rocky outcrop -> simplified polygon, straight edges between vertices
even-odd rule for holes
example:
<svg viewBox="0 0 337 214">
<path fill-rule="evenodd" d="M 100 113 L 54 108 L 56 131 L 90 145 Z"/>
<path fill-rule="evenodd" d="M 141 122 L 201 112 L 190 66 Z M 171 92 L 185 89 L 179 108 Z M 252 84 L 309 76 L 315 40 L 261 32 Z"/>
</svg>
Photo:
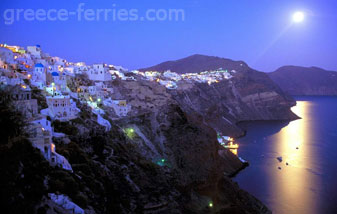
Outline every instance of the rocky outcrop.
<svg viewBox="0 0 337 214">
<path fill-rule="evenodd" d="M 200 115 L 203 122 L 224 135 L 238 136 L 243 134 L 242 130 L 236 126 L 236 122 L 251 120 L 290 120 L 298 118 L 289 109 L 296 104 L 294 100 L 283 92 L 265 73 L 257 71 L 251 68 L 245 63 L 241 61 L 235 61 L 218 57 L 200 55 L 196 54 L 179 60 L 165 62 L 158 65 L 143 69 L 143 71 L 149 70 L 162 71 L 170 70 L 179 73 L 196 73 L 208 70 L 225 69 L 231 73 L 233 77 L 229 79 L 225 79 L 217 83 L 210 84 L 193 82 L 194 81 L 179 81 L 177 90 L 168 90 L 171 96 L 185 112 L 191 114 L 195 113 Z"/>
<path fill-rule="evenodd" d="M 112 136 L 123 136 L 123 131 L 126 138 L 119 141 L 114 140 L 112 148 L 106 143 L 104 147 L 107 151 L 100 154 L 95 152 L 91 155 L 96 156 L 95 161 L 109 178 L 109 183 L 114 187 L 109 191 L 115 191 L 113 201 L 107 201 L 114 204 L 115 212 L 128 213 L 142 212 L 147 213 L 220 213 L 226 211 L 241 211 L 245 213 L 269 213 L 268 209 L 257 200 L 238 188 L 227 176 L 234 173 L 243 166 L 236 156 L 224 149 L 218 144 L 215 131 L 200 120 L 200 115 L 194 114 L 185 114 L 178 105 L 172 104 L 157 110 L 114 122 L 119 128 L 113 126 L 111 132 L 104 138 L 107 143 Z M 79 142 L 76 138 L 72 139 L 86 147 L 93 147 L 93 145 L 83 142 Z M 98 150 L 93 148 L 87 148 L 87 152 Z M 208 207 L 210 202 L 214 207 Z"/>
<path fill-rule="evenodd" d="M 291 112 L 290 108 L 296 104 L 294 100 L 286 95 L 271 81 L 267 75 L 246 67 L 237 70 L 233 78 L 209 85 L 202 83 L 195 83 L 187 82 L 179 89 L 170 91 L 172 96 L 186 112 L 196 112 L 202 115 L 203 122 L 218 131 L 226 135 L 237 136 L 243 133 L 241 129 L 236 126 L 236 122 L 254 120 L 291 120 L 298 117 Z"/>
<path fill-rule="evenodd" d="M 320 68 L 314 67 L 285 66 L 275 71 L 268 74 L 271 79 L 277 84 L 287 93 L 291 95 L 321 95 L 330 96 L 337 95 L 337 72 L 332 71 L 328 71 Z"/>
</svg>

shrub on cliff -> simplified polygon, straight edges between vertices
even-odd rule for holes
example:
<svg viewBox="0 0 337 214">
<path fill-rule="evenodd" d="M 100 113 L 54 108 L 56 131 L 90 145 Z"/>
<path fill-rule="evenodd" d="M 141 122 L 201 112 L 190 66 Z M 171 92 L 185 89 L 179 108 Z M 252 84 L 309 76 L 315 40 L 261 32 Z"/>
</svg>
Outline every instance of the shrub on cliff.
<svg viewBox="0 0 337 214">
<path fill-rule="evenodd" d="M 54 127 L 54 131 L 56 132 L 60 132 L 65 134 L 68 135 L 76 135 L 78 133 L 78 129 L 74 126 L 73 126 L 68 122 L 62 122 L 58 120 L 54 120 L 56 121 L 53 121 L 52 126 Z"/>
</svg>

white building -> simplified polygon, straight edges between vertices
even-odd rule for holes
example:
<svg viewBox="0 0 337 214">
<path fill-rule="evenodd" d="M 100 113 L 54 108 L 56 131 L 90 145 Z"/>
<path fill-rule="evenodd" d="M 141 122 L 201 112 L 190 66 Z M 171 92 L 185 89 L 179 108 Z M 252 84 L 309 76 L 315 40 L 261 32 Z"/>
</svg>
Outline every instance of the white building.
<svg viewBox="0 0 337 214">
<path fill-rule="evenodd" d="M 50 132 L 44 129 L 41 124 L 31 123 L 28 128 L 29 138 L 30 142 L 32 143 L 34 147 L 38 148 L 46 159 L 50 161 L 51 161 L 53 148 L 52 140 L 52 136 Z"/>
<path fill-rule="evenodd" d="M 128 113 L 131 109 L 131 105 L 127 104 L 126 100 L 111 100 L 110 98 L 103 101 L 104 106 L 105 105 L 113 108 L 115 112 L 118 117 L 123 117 L 127 116 Z"/>
<path fill-rule="evenodd" d="M 111 74 L 109 72 L 108 67 L 104 66 L 104 64 L 94 64 L 92 68 L 87 71 L 88 78 L 91 80 L 96 81 L 109 81 L 113 78 L 111 78 Z"/>
<path fill-rule="evenodd" d="M 9 100 L 13 102 L 13 107 L 15 108 L 23 114 L 26 118 L 30 118 L 36 116 L 38 113 L 38 108 L 37 101 L 36 99 L 32 99 L 31 90 L 28 86 L 21 84 L 23 85 L 7 86 L 4 90 L 8 93 L 7 97 L 1 97 L 1 99 Z"/>
<path fill-rule="evenodd" d="M 51 64 L 59 66 L 65 67 L 66 61 L 66 60 L 59 57 L 50 57 L 49 60 L 49 64 Z"/>
<path fill-rule="evenodd" d="M 75 71 L 74 73 L 75 68 L 73 66 L 69 66 L 64 68 L 64 72 L 68 73 L 66 74 L 71 76 L 74 77 L 75 77 Z"/>
<path fill-rule="evenodd" d="M 42 87 L 46 85 L 46 69 L 43 64 L 39 63 L 37 64 L 35 64 L 33 73 L 32 78 L 32 84 L 36 86 L 42 86 Z"/>
<path fill-rule="evenodd" d="M 84 64 L 86 63 L 76 63 L 74 68 L 74 72 L 75 74 L 79 74 L 88 73 L 89 68 L 87 68 L 89 67 Z"/>
<path fill-rule="evenodd" d="M 48 96 L 46 97 L 48 106 L 48 114 L 51 118 L 56 119 L 63 121 L 71 120 L 72 119 L 76 118 L 76 115 L 78 111 L 77 109 L 72 102 L 72 101 L 69 95 L 67 96 L 60 95 L 56 96 Z"/>
<path fill-rule="evenodd" d="M 63 72 L 53 72 L 51 73 L 52 77 L 53 80 L 52 80 L 57 90 L 59 90 L 63 92 L 65 92 L 67 89 L 67 77 L 65 73 Z"/>
<path fill-rule="evenodd" d="M 51 125 L 51 121 L 47 120 L 46 116 L 42 115 L 40 115 L 37 117 L 32 119 L 31 123 L 41 125 L 43 128 L 43 130 L 48 131 L 52 134 L 53 134 L 54 130 L 53 132 L 53 127 Z"/>
<path fill-rule="evenodd" d="M 35 45 L 37 46 L 27 46 L 27 52 L 29 53 L 34 57 L 39 59 L 40 57 L 41 59 L 41 50 L 39 45 Z"/>
<path fill-rule="evenodd" d="M 109 88 L 107 85 L 102 82 L 95 82 L 96 90 L 96 96 L 101 98 L 109 96 L 114 91 L 113 88 Z"/>
<path fill-rule="evenodd" d="M 174 72 L 168 71 L 167 71 L 163 73 L 163 76 L 171 80 L 178 81 L 180 81 L 182 79 L 180 75 Z"/>
<path fill-rule="evenodd" d="M 71 166 L 65 157 L 55 152 L 55 146 L 52 142 L 52 135 L 50 131 L 45 129 L 41 124 L 34 122 L 29 125 L 28 130 L 29 135 L 29 139 L 33 146 L 39 149 L 45 158 L 49 161 L 52 166 L 58 166 L 66 170 L 72 171 L 72 167 Z"/>
</svg>

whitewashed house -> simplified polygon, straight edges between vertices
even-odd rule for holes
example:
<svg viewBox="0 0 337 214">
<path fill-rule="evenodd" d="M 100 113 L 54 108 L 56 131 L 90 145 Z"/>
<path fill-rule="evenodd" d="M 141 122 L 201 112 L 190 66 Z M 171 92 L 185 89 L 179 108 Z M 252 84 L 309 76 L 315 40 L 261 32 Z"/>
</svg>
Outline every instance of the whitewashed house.
<svg viewBox="0 0 337 214">
<path fill-rule="evenodd" d="M 66 63 L 66 60 L 59 57 L 50 57 L 49 60 L 49 64 L 52 64 L 53 65 L 65 67 Z"/>
<path fill-rule="evenodd" d="M 109 94 L 113 93 L 113 88 L 109 88 L 106 84 L 103 83 L 105 82 L 95 82 L 96 90 L 96 96 L 101 98 L 109 96 Z"/>
<path fill-rule="evenodd" d="M 77 96 L 80 101 L 87 101 L 89 98 L 89 93 L 88 86 L 79 86 L 77 89 Z"/>
<path fill-rule="evenodd" d="M 31 80 L 31 83 L 35 86 L 36 86 L 41 89 L 46 86 L 46 69 L 44 65 L 40 63 L 36 64 L 35 64 Z"/>
<path fill-rule="evenodd" d="M 128 102 L 125 100 L 111 100 L 111 98 L 103 100 L 103 105 L 105 105 L 113 108 L 115 112 L 118 117 L 123 117 L 127 116 L 128 112 L 132 111 L 131 110 L 131 105 L 126 103 Z"/>
<path fill-rule="evenodd" d="M 46 130 L 44 130 L 43 126 L 40 124 L 33 123 L 29 125 L 28 130 L 29 138 L 28 138 L 34 147 L 38 148 L 46 159 L 50 161 L 52 156 L 52 136 L 50 132 Z"/>
<path fill-rule="evenodd" d="M 107 81 L 112 80 L 111 75 L 109 72 L 108 67 L 104 66 L 104 64 L 94 64 L 87 72 L 88 77 L 90 80 L 97 81 Z"/>
<path fill-rule="evenodd" d="M 59 90 L 63 92 L 67 91 L 67 77 L 65 73 L 63 72 L 57 72 L 55 71 L 51 73 L 52 77 L 52 80 L 57 90 Z"/>
<path fill-rule="evenodd" d="M 46 97 L 48 106 L 48 114 L 51 118 L 56 119 L 63 121 L 71 120 L 72 119 L 76 118 L 76 115 L 78 111 L 74 106 L 74 105 L 69 95 L 67 96 L 59 95 L 57 96 L 48 96 Z"/>
<path fill-rule="evenodd" d="M 31 54 L 34 58 L 39 58 L 37 59 L 41 58 L 41 49 L 39 45 L 35 45 L 37 46 L 27 46 L 27 52 Z"/>
<path fill-rule="evenodd" d="M 85 63 L 76 63 L 74 69 L 74 73 L 77 74 L 81 74 L 85 73 L 87 74 L 89 69 L 88 66 L 85 65 Z"/>
<path fill-rule="evenodd" d="M 49 161 L 50 165 L 54 166 L 58 166 L 66 170 L 71 171 L 72 171 L 72 168 L 67 159 L 63 156 L 55 152 L 55 146 L 52 141 L 52 133 L 48 130 L 45 129 L 41 124 L 34 122 L 35 123 L 31 123 L 28 127 L 29 139 L 33 146 L 39 149 L 45 158 Z"/>
<path fill-rule="evenodd" d="M 44 115 L 40 115 L 32 119 L 31 123 L 40 125 L 44 128 L 42 129 L 48 131 L 52 134 L 54 133 L 53 128 L 51 124 L 51 121 L 47 120 L 47 117 Z"/>
<path fill-rule="evenodd" d="M 38 113 L 38 108 L 37 101 L 36 99 L 32 99 L 31 94 L 31 90 L 28 86 L 24 85 L 16 85 L 14 86 L 7 86 L 5 89 L 8 95 L 7 96 L 2 98 L 4 100 L 8 100 L 12 101 L 13 105 L 14 109 L 15 108 L 22 113 L 25 117 L 30 118 L 35 117 Z"/>
<path fill-rule="evenodd" d="M 66 72 L 66 74 L 70 76 L 75 77 L 75 71 L 74 73 L 75 68 L 73 66 L 69 66 L 64 68 L 64 72 Z"/>
</svg>

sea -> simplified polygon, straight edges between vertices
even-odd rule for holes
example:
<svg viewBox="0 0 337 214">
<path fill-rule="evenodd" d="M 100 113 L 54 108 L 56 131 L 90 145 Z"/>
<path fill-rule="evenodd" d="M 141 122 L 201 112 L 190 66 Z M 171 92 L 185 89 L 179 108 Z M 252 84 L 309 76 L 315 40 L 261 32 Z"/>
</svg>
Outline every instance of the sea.
<svg viewBox="0 0 337 214">
<path fill-rule="evenodd" d="M 251 164 L 233 178 L 238 183 L 240 187 L 253 195 L 260 200 L 275 214 L 337 214 L 337 97 L 327 96 L 303 96 L 295 98 L 298 104 L 291 109 L 297 115 L 302 118 L 294 121 L 244 122 L 238 125 L 247 131 L 246 136 L 235 140 L 239 145 L 238 156 L 248 161 Z"/>
</svg>

